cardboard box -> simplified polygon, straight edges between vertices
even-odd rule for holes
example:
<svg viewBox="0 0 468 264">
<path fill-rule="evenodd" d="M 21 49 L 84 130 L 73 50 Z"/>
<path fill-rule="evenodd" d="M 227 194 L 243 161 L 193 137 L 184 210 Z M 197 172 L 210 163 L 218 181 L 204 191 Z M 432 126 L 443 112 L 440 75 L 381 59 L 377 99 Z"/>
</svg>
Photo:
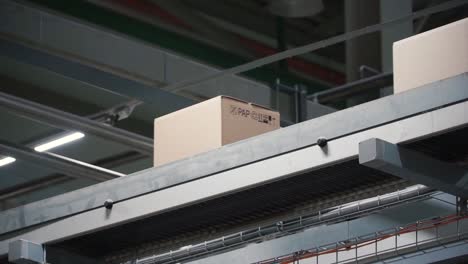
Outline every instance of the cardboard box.
<svg viewBox="0 0 468 264">
<path fill-rule="evenodd" d="M 468 18 L 467 18 L 405 39 L 394 43 L 393 48 L 394 88 L 394 93 L 399 93 L 420 86 L 468 72 Z"/>
<path fill-rule="evenodd" d="M 265 107 L 242 101 L 231 97 L 219 96 L 214 98 L 155 119 L 154 128 L 154 137 L 155 141 L 154 154 L 154 165 L 157 166 L 204 152 L 244 139 L 280 128 L 280 114 Z"/>
</svg>

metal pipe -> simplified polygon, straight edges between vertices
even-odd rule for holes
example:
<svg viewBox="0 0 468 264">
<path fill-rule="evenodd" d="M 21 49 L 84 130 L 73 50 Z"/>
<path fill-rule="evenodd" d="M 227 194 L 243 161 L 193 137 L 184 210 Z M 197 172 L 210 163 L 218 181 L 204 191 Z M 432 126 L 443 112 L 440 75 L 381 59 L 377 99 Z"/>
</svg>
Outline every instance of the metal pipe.
<svg viewBox="0 0 468 264">
<path fill-rule="evenodd" d="M 93 120 L 56 109 L 34 102 L 20 98 L 1 92 L 0 93 L 0 105 L 5 107 L 9 111 L 31 120 L 47 124 L 61 129 L 68 130 L 72 129 L 88 133 L 123 144 L 139 152 L 152 156 L 153 154 L 153 140 L 149 138 L 130 132 L 120 129 L 102 124 Z"/>
<path fill-rule="evenodd" d="M 16 207 L 25 203 L 17 197 L 21 196 L 26 195 L 43 188 L 52 186 L 60 184 L 75 179 L 71 177 L 63 174 L 53 174 L 55 175 L 48 176 L 31 181 L 30 181 L 4 189 L 0 190 L 0 210 L 5 210 Z M 124 164 L 145 158 L 144 155 L 137 152 L 129 151 L 112 157 L 94 161 L 93 164 L 100 167 L 109 168 L 115 167 Z"/>
<path fill-rule="evenodd" d="M 309 95 L 307 97 L 315 102 L 320 103 L 327 103 L 331 102 L 336 101 L 347 96 L 353 95 L 357 94 L 362 93 L 368 90 L 378 88 L 382 88 L 393 84 L 393 73 L 388 72 L 386 73 L 382 73 L 337 87 Z"/>
<path fill-rule="evenodd" d="M 0 140 L 0 153 L 13 156 L 19 159 L 32 162 L 65 174 L 77 178 L 87 178 L 95 180 L 102 181 L 117 178 L 126 175 L 101 168 L 93 165 L 63 157 L 62 156 L 50 153 L 40 153 L 28 148 Z"/>
<path fill-rule="evenodd" d="M 52 186 L 74 179 L 68 176 L 60 174 L 56 174 L 49 176 L 35 180 L 30 181 L 4 189 L 0 190 L 0 209 L 5 210 L 9 208 L 16 207 L 14 206 L 5 206 L 5 200 L 10 199 L 14 199 L 21 195 L 33 192 L 42 188 Z"/>
<path fill-rule="evenodd" d="M 376 75 L 380 74 L 381 72 L 369 66 L 365 65 L 361 65 L 359 68 L 359 71 L 360 79 L 365 79 L 363 78 L 370 77 Z M 371 75 L 367 74 L 369 76 L 366 76 L 366 73 L 371 73 L 369 74 Z"/>
<path fill-rule="evenodd" d="M 434 191 L 430 188 L 422 185 L 414 185 L 400 191 L 394 192 L 388 194 L 333 207 L 319 211 L 313 214 L 277 222 L 263 227 L 258 227 L 212 240 L 203 242 L 196 245 L 182 247 L 178 250 L 168 252 L 135 260 L 137 264 L 152 264 L 173 263 L 190 259 L 215 252 L 220 251 L 250 243 L 263 240 L 263 238 L 274 236 L 276 237 L 326 223 L 339 222 L 349 218 L 371 213 L 379 210 L 411 201 L 425 198 Z"/>
</svg>

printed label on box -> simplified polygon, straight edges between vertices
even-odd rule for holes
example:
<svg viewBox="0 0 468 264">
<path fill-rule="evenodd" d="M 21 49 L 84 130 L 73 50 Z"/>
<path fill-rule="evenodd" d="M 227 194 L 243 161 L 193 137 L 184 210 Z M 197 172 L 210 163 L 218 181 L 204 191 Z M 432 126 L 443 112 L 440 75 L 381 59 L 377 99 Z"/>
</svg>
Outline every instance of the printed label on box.
<svg viewBox="0 0 468 264">
<path fill-rule="evenodd" d="M 252 119 L 258 122 L 266 124 L 271 125 L 275 124 L 276 118 L 270 115 L 263 113 L 258 112 L 254 110 L 251 111 L 251 110 L 236 106 L 232 105 L 230 105 L 230 113 L 231 115 L 243 117 Z"/>
</svg>

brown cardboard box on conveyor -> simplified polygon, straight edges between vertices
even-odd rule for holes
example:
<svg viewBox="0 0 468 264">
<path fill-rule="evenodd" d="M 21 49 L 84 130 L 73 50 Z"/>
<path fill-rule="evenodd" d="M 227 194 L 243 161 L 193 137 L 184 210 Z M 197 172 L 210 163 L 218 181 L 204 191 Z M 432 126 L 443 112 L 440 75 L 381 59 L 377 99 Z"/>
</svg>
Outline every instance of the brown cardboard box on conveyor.
<svg viewBox="0 0 468 264">
<path fill-rule="evenodd" d="M 404 39 L 393 44 L 394 91 L 394 93 L 399 93 L 434 82 L 468 72 L 468 18 L 466 18 L 420 34 Z"/>
<path fill-rule="evenodd" d="M 244 139 L 271 131 L 280 128 L 280 114 L 265 107 L 226 96 L 219 96 L 155 119 L 154 126 L 154 165 L 159 166 L 177 160 L 188 157 L 217 148 Z"/>
</svg>

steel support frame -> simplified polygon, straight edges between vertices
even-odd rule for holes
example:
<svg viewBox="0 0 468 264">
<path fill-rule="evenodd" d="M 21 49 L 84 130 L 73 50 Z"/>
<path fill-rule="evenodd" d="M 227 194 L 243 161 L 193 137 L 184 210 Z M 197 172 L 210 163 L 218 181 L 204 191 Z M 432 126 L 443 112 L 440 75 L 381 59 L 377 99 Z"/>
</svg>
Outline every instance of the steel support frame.
<svg viewBox="0 0 468 264">
<path fill-rule="evenodd" d="M 385 73 L 380 73 L 376 75 L 356 81 L 323 91 L 312 94 L 307 96 L 307 98 L 312 100 L 315 102 L 323 104 L 330 103 L 342 100 L 347 97 L 355 95 L 364 93 L 370 90 L 390 86 L 393 84 L 393 72 L 387 72 Z"/>
<path fill-rule="evenodd" d="M 295 95 L 295 102 L 296 122 L 299 123 L 307 120 L 307 93 L 307 89 L 305 86 L 301 85 L 296 85 L 295 90 L 296 90 Z"/>
<path fill-rule="evenodd" d="M 46 187 L 54 186 L 73 180 L 74 178 L 60 173 L 51 175 L 44 178 L 40 178 L 36 180 L 30 181 L 4 189 L 0 191 L 0 209 L 6 210 L 12 208 L 22 205 L 22 203 L 16 203 L 16 201 L 20 201 L 19 197 L 30 194 Z M 103 160 L 94 160 L 91 164 L 87 163 L 83 165 L 85 170 L 90 169 L 97 169 L 98 173 L 102 168 L 109 168 L 136 161 L 145 158 L 145 155 L 131 151 L 129 152 L 123 153 L 110 158 L 106 158 Z M 82 165 L 81 162 L 71 161 L 78 166 Z M 124 176 L 126 175 L 116 172 L 120 176 Z M 70 160 L 67 157 L 66 160 Z M 42 200 L 41 198 L 36 200 Z M 13 202 L 16 205 L 12 205 Z"/>
<path fill-rule="evenodd" d="M 178 95 L 126 78 L 117 75 L 107 71 L 81 63 L 78 59 L 60 57 L 19 43 L 8 39 L 4 34 L 0 34 L 0 55 L 28 64 L 46 69 L 50 71 L 67 77 L 73 79 L 96 86 L 96 88 L 102 89 L 112 93 L 140 100 L 140 101 L 152 104 L 170 112 L 186 107 L 195 103 L 195 101 L 185 97 Z"/>
<path fill-rule="evenodd" d="M 102 207 L 102 203 L 109 198 L 113 198 L 109 188 L 95 200 L 101 204 L 100 208 L 93 209 L 55 222 L 17 236 L 6 238 L 0 243 L 0 256 L 7 253 L 7 242 L 22 238 L 45 244 L 57 242 L 132 221 L 159 214 L 251 188 L 271 182 L 293 176 L 306 171 L 318 170 L 324 167 L 357 158 L 359 154 L 358 143 L 371 138 L 379 138 L 396 144 L 411 141 L 468 125 L 468 102 L 464 102 L 383 125 L 329 141 L 325 152 L 320 146 L 314 145 L 239 167 L 217 173 L 210 176 L 153 192 L 126 200 L 115 202 L 111 211 Z M 25 215 L 17 211 L 12 214 L 2 214 L 2 222 L 5 226 L 18 224 L 17 222 L 23 220 Z M 163 167 L 147 170 L 148 173 L 160 171 L 168 172 Z M 56 197 L 55 204 L 64 203 L 63 197 Z M 100 184 L 109 187 L 104 182 Z"/>
<path fill-rule="evenodd" d="M 231 264 L 256 263 L 260 261 L 273 258 L 316 247 L 318 252 L 333 248 L 333 244 L 343 245 L 344 242 L 350 246 L 362 239 L 372 237 L 377 232 L 392 229 L 422 220 L 431 218 L 435 215 L 443 216 L 454 211 L 454 205 L 441 200 L 454 198 L 449 195 L 438 192 L 430 195 L 428 199 L 402 203 L 393 207 L 382 206 L 382 209 L 371 214 L 367 214 L 341 221 L 314 226 L 299 232 L 291 232 L 284 236 L 271 236 L 258 242 L 231 248 L 220 252 L 198 256 L 194 254 L 192 258 L 179 258 L 183 249 L 172 251 L 176 261 L 192 264 L 213 264 L 222 262 Z M 355 249 L 341 252 L 339 257 L 340 263 L 360 263 L 364 252 L 360 251 L 359 262 L 354 259 L 348 262 L 344 259 L 356 256 Z M 153 262 L 151 256 L 145 258 L 141 257 L 135 262 L 142 264 L 167 263 L 170 258 L 162 259 L 157 259 Z M 320 255 L 321 261 L 317 263 L 334 263 L 330 253 L 328 257 Z M 460 227 L 460 231 L 468 232 L 468 221 L 465 220 L 466 224 Z M 299 263 L 315 263 L 316 257 L 308 260 L 299 261 Z M 185 252 L 196 252 L 196 248 L 188 247 Z M 389 247 L 379 247 L 384 249 Z"/>
<path fill-rule="evenodd" d="M 466 197 L 468 196 L 464 195 L 466 196 L 459 196 L 456 198 L 457 214 L 460 215 L 468 215 L 468 200 Z"/>
<path fill-rule="evenodd" d="M 110 140 L 121 143 L 139 152 L 152 156 L 153 154 L 153 140 L 149 138 L 121 129 L 106 125 L 88 118 L 79 116 L 31 101 L 0 92 L 0 106 L 4 107 L 9 111 L 26 118 L 53 126 L 61 129 L 68 130 L 72 129 L 87 133 Z"/>
<path fill-rule="evenodd" d="M 119 173 L 82 162 L 74 160 L 55 154 L 46 152 L 42 153 L 33 150 L 26 147 L 23 147 L 6 141 L 0 140 L 0 154 L 7 155 L 26 161 L 43 166 L 76 178 L 86 178 L 99 181 L 104 181 L 124 176 L 124 174 Z"/>
<path fill-rule="evenodd" d="M 168 260 L 182 262 L 186 262 L 205 257 L 210 258 L 210 256 L 231 250 L 235 250 L 253 244 L 267 240 L 272 237 L 281 237 L 302 232 L 307 230 L 328 224 L 332 225 L 359 218 L 365 217 L 370 214 L 376 213 L 410 203 L 416 203 L 430 199 L 436 195 L 432 189 L 421 185 L 415 185 L 402 190 L 390 193 L 382 197 L 378 196 L 373 198 L 369 198 L 324 209 L 309 215 L 303 215 L 292 218 L 286 218 L 267 225 L 255 227 L 214 239 L 196 244 L 186 245 L 175 250 L 150 256 L 139 257 L 137 263 L 160 263 Z M 291 236 L 291 242 L 299 238 Z"/>
<path fill-rule="evenodd" d="M 124 177 L 78 190 L 58 196 L 5 211 L 0 216 L 0 234 L 9 232 L 84 211 L 102 207 L 103 202 L 110 197 L 116 202 L 134 197 L 205 177 L 223 171 L 247 165 L 259 161 L 270 158 L 299 149 L 314 147 L 319 137 L 325 137 L 331 142 L 354 135 L 358 135 L 362 131 L 388 123 L 459 102 L 468 100 L 468 74 L 464 74 L 448 79 L 400 94 L 387 97 L 285 128 L 186 159 L 133 174 L 131 177 Z M 454 113 L 448 115 L 446 123 L 438 116 L 448 111 L 464 111 L 462 103 L 457 107 L 448 107 L 434 111 L 434 118 L 438 120 L 434 127 L 436 128 L 452 121 L 452 126 L 457 127 L 456 122 L 464 124 L 464 114 Z M 422 127 L 416 127 L 415 131 L 431 134 L 431 125 L 425 123 L 424 131 Z M 357 143 L 352 149 L 356 148 L 354 155 L 358 156 Z M 398 127 L 393 127 L 397 132 L 402 130 Z M 317 158 L 329 158 L 325 155 Z M 433 118 L 424 114 L 425 118 Z M 313 167 L 313 163 L 307 165 Z"/>
<path fill-rule="evenodd" d="M 263 260 L 270 259 L 295 252 L 298 253 L 305 249 L 316 247 L 317 252 L 324 251 L 333 247 L 336 242 L 338 245 L 358 243 L 359 239 L 372 238 L 378 231 L 387 231 L 379 235 L 385 234 L 397 227 L 406 226 L 410 223 L 415 223 L 425 219 L 430 219 L 437 215 L 442 216 L 452 213 L 455 209 L 453 204 L 454 196 L 439 192 L 435 192 L 426 199 L 402 203 L 393 207 L 382 205 L 382 209 L 371 214 L 366 214 L 346 220 L 313 226 L 299 232 L 291 232 L 285 231 L 288 235 L 282 236 L 266 235 L 266 238 L 244 245 L 235 245 L 218 253 L 212 246 L 205 254 L 196 255 L 199 250 L 196 245 L 184 247 L 178 250 L 170 251 L 158 258 L 146 252 L 141 252 L 142 256 L 137 256 L 137 263 L 145 264 L 179 262 L 194 264 L 211 264 L 224 262 L 232 264 L 249 263 L 258 263 Z M 356 263 L 354 258 L 348 262 L 344 259 L 356 256 L 357 250 L 351 249 L 340 253 L 340 263 Z M 456 235 L 457 231 L 453 223 L 452 228 L 439 231 L 443 236 Z M 465 222 L 459 226 L 458 232 L 467 234 L 468 228 L 468 220 L 461 220 Z M 318 263 L 332 263 L 333 258 L 321 258 Z M 384 254 L 386 249 L 393 250 L 392 248 L 379 245 L 380 254 Z M 118 260 L 121 262 L 133 260 L 134 257 L 127 256 Z M 360 248 L 359 264 L 365 258 Z M 425 241 L 421 241 L 421 246 L 426 246 Z M 402 243 L 398 245 L 404 247 L 408 243 Z M 362 263 L 374 263 L 377 259 L 373 257 L 374 261 Z M 399 240 L 408 238 L 403 235 Z M 303 263 L 310 263 L 305 259 Z M 419 240 L 424 240 L 421 235 Z M 401 248 L 397 251 L 401 253 Z M 193 253 L 192 257 L 187 257 Z M 315 263 L 313 258 L 311 263 Z"/>
<path fill-rule="evenodd" d="M 399 264 L 409 264 L 432 263 L 465 263 L 466 259 L 468 259 L 467 255 L 468 249 L 468 238 L 464 237 L 466 238 L 459 241 L 448 243 L 443 243 L 439 242 L 431 248 L 422 248 L 417 245 L 415 252 L 409 253 L 399 252 L 397 257 L 387 259 L 378 261 L 374 258 L 367 261 L 363 261 L 360 263 L 367 263 L 384 264 L 388 263 Z"/>
<path fill-rule="evenodd" d="M 33 242 L 21 239 L 22 240 L 13 241 L 9 244 L 9 248 L 8 261 L 12 263 L 19 264 L 46 264 L 46 256 L 45 249 L 42 244 L 37 244 Z"/>
<path fill-rule="evenodd" d="M 399 177 L 418 184 L 422 184 L 460 197 L 468 197 L 468 170 L 462 167 L 435 159 L 428 156 L 406 148 L 385 141 L 377 138 L 372 138 L 359 143 L 359 163 L 365 166 L 379 170 Z"/>
<path fill-rule="evenodd" d="M 0 192 L 0 200 L 13 199 L 19 195 L 35 191 L 46 186 L 58 184 L 68 181 L 74 178 L 89 178 L 100 182 L 126 175 L 117 172 L 105 169 L 110 163 L 106 165 L 99 162 L 95 164 L 86 163 L 59 155 L 50 153 L 41 154 L 26 148 L 20 147 L 15 144 L 8 143 L 0 147 L 0 153 L 11 151 L 13 156 L 20 155 L 18 156 L 26 155 L 25 160 L 29 160 L 34 163 L 38 162 L 43 166 L 67 174 L 52 175 L 48 177 L 39 179 L 6 189 Z M 85 117 L 95 121 L 107 124 L 109 120 L 116 121 L 128 118 L 135 107 L 141 103 L 140 101 L 132 100 L 113 107 Z M 121 158 L 120 161 L 134 161 L 145 157 L 145 155 L 140 153 L 135 152 L 130 158 Z M 24 142 L 28 147 L 35 142 Z M 71 169 L 75 167 L 79 169 Z"/>
</svg>

